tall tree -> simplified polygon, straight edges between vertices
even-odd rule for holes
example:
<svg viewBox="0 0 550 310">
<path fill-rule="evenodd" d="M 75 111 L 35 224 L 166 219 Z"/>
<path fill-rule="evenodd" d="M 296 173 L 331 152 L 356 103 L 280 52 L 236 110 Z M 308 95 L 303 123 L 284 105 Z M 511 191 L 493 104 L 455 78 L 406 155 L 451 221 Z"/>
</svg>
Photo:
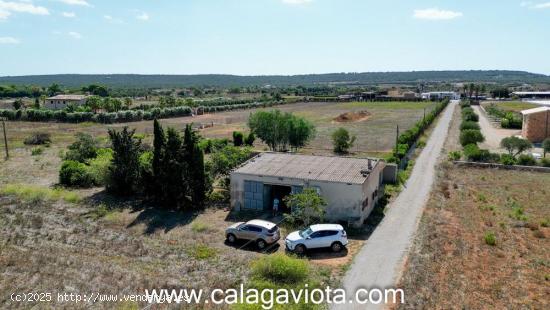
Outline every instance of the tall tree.
<svg viewBox="0 0 550 310">
<path fill-rule="evenodd" d="M 111 141 L 113 152 L 113 157 L 111 166 L 109 168 L 109 181 L 107 187 L 108 190 L 117 194 L 124 195 L 130 194 L 134 191 L 135 187 L 139 180 L 139 158 L 141 141 L 134 138 L 135 130 L 129 130 L 128 127 L 124 127 L 122 131 L 116 131 L 113 129 L 109 129 L 109 136 Z"/>
</svg>

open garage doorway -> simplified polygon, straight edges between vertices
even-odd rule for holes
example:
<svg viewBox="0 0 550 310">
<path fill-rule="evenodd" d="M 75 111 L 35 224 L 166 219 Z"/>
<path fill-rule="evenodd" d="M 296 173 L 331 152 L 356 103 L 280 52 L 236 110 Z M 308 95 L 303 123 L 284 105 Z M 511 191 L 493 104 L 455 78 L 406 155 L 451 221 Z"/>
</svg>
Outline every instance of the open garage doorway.
<svg viewBox="0 0 550 310">
<path fill-rule="evenodd" d="M 292 191 L 292 187 L 290 186 L 264 184 L 264 195 L 265 199 L 264 201 L 266 204 L 264 209 L 271 211 L 273 207 L 275 199 L 278 199 L 279 203 L 279 213 L 288 213 L 292 210 L 284 203 L 284 198 L 290 195 Z"/>
</svg>

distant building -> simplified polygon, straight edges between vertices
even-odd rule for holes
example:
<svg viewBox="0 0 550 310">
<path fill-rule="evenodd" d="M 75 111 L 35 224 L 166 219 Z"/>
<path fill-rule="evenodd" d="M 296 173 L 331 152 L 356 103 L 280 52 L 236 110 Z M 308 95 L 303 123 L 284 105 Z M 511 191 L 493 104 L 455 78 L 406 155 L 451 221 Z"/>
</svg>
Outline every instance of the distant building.
<svg viewBox="0 0 550 310">
<path fill-rule="evenodd" d="M 325 156 L 318 156 L 281 153 L 262 153 L 244 164 L 231 173 L 231 207 L 236 210 L 252 210 L 269 212 L 273 207 L 273 202 L 276 198 L 281 203 L 279 210 L 283 212 L 291 212 L 290 208 L 284 204 L 284 198 L 291 194 L 300 192 L 305 188 L 314 188 L 327 202 L 325 220 L 336 222 L 343 222 L 355 225 L 361 225 L 368 216 L 378 201 L 383 195 L 383 186 L 385 182 L 395 182 L 396 176 L 396 166 L 377 159 Z"/>
<path fill-rule="evenodd" d="M 522 99 L 550 99 L 550 91 L 518 91 L 512 93 L 512 96 L 516 96 Z"/>
<path fill-rule="evenodd" d="M 459 100 L 460 98 L 460 94 L 456 92 L 446 91 L 443 91 L 439 92 L 432 92 L 422 93 L 421 95 L 422 99 L 433 100 L 439 100 L 447 98 L 453 100 Z"/>
<path fill-rule="evenodd" d="M 84 95 L 55 95 L 57 96 L 50 97 L 45 99 L 45 107 L 49 109 L 63 109 L 70 105 L 80 106 L 85 104 L 88 96 Z"/>
<path fill-rule="evenodd" d="M 550 107 L 540 107 L 521 111 L 523 117 L 522 134 L 523 138 L 535 143 L 541 142 L 545 139 L 550 137 Z"/>
</svg>

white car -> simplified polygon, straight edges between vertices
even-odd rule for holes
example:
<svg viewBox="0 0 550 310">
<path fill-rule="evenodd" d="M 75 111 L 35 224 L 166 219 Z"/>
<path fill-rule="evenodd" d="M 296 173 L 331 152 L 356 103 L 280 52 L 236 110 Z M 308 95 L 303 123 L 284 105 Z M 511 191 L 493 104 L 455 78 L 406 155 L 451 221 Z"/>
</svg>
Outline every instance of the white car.
<svg viewBox="0 0 550 310">
<path fill-rule="evenodd" d="M 304 253 L 307 249 L 322 248 L 331 248 L 332 251 L 339 252 L 348 244 L 347 233 L 341 225 L 337 224 L 315 224 L 317 225 L 312 225 L 301 231 L 296 231 L 289 234 L 285 239 L 285 245 L 288 250 L 300 254 Z"/>
</svg>

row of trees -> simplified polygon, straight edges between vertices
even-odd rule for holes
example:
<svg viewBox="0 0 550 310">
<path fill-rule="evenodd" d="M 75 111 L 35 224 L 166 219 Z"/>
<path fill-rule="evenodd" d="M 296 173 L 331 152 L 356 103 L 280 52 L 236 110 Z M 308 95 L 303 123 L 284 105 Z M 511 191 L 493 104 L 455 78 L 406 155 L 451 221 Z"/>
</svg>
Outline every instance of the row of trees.
<svg viewBox="0 0 550 310">
<path fill-rule="evenodd" d="M 416 142 L 422 134 L 433 122 L 436 118 L 444 109 L 448 104 L 450 102 L 449 99 L 445 99 L 444 101 L 438 102 L 432 110 L 422 119 L 416 122 L 413 127 L 407 130 L 398 136 L 396 148 L 395 147 L 393 157 L 388 160 L 390 162 L 398 162 L 405 157 L 408 151 Z"/>
<path fill-rule="evenodd" d="M 486 139 L 481 132 L 478 122 L 478 116 L 472 109 L 468 100 L 461 101 L 462 115 L 462 122 L 460 126 L 460 142 L 463 147 L 464 156 L 468 161 L 485 162 L 492 162 L 507 165 L 525 165 L 530 166 L 537 165 L 537 160 L 530 154 L 523 153 L 534 146 L 528 140 L 517 137 L 507 137 L 501 140 L 500 146 L 508 152 L 507 154 L 492 153 L 486 149 L 482 149 L 477 145 Z M 452 152 L 449 157 L 453 160 L 458 160 L 463 155 L 459 152 Z M 550 151 L 550 139 L 547 139 L 543 144 L 544 152 Z M 543 166 L 550 166 L 550 160 L 543 158 L 540 163 Z"/>
<path fill-rule="evenodd" d="M 109 181 L 107 185 L 107 190 L 120 195 L 141 194 L 153 199 L 160 205 L 167 207 L 180 207 L 199 208 L 204 205 L 206 195 L 211 187 L 211 183 L 205 171 L 204 155 L 198 144 L 198 137 L 190 124 L 186 126 L 183 137 L 174 129 L 170 128 L 165 132 L 156 119 L 154 125 L 154 132 L 153 151 L 142 153 L 140 148 L 141 140 L 134 138 L 134 130 L 129 130 L 126 126 L 122 131 L 108 130 L 113 150 L 113 159 L 109 171 Z"/>
<path fill-rule="evenodd" d="M 266 144 L 273 151 L 287 151 L 289 147 L 295 151 L 304 146 L 315 137 L 315 128 L 313 124 L 304 118 L 296 116 L 290 113 L 284 113 L 278 110 L 261 111 L 251 114 L 248 121 L 248 125 L 251 131 Z"/>
</svg>

